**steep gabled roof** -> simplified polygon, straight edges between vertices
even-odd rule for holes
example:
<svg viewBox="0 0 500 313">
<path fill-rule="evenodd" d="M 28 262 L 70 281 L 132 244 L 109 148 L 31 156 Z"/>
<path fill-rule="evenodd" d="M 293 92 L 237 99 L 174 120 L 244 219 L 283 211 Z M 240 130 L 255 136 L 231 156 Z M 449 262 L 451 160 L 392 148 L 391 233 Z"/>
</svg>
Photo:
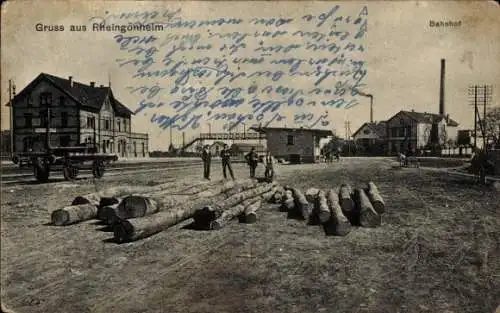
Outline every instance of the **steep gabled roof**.
<svg viewBox="0 0 500 313">
<path fill-rule="evenodd" d="M 402 110 L 395 115 L 392 117 L 394 117 L 399 114 L 402 113 L 406 115 L 415 121 L 419 123 L 431 124 L 440 123 L 444 118 L 445 120 L 446 116 L 437 114 L 424 112 L 406 111 Z M 447 126 L 455 127 L 459 125 L 458 122 L 454 121 L 453 119 L 449 118 L 447 124 Z"/>
<path fill-rule="evenodd" d="M 16 97 L 20 97 L 34 86 L 39 81 L 44 79 L 66 94 L 82 106 L 98 110 L 100 110 L 108 94 L 117 115 L 128 116 L 134 114 L 131 110 L 114 98 L 110 87 L 104 87 L 92 86 L 73 81 L 73 86 L 71 86 L 70 80 L 46 73 L 42 73 L 23 89 Z"/>
<path fill-rule="evenodd" d="M 378 123 L 374 123 L 366 122 L 353 133 L 352 137 L 355 137 L 365 126 L 370 128 L 373 132 L 381 138 L 385 138 L 386 136 L 386 127 L 387 123 L 384 121 L 382 121 Z"/>
</svg>

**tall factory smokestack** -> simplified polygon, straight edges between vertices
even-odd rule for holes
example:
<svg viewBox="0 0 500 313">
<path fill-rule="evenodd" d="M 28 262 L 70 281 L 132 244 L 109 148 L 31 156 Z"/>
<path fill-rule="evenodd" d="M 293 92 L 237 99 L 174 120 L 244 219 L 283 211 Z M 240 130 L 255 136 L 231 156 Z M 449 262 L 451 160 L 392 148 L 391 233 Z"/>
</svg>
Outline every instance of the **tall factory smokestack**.
<svg viewBox="0 0 500 313">
<path fill-rule="evenodd" d="M 445 114 L 444 99 L 445 78 L 445 59 L 441 59 L 441 64 L 440 83 L 440 89 L 439 108 L 439 113 L 440 115 L 444 115 Z"/>
</svg>

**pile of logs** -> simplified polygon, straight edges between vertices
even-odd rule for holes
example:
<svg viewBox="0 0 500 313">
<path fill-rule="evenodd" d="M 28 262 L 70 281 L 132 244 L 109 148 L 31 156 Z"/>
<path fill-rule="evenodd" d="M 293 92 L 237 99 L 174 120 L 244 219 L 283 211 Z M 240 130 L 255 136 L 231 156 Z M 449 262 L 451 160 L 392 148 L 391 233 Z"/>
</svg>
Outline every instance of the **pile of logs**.
<svg viewBox="0 0 500 313">
<path fill-rule="evenodd" d="M 278 189 L 271 199 L 274 203 L 281 203 L 281 212 L 288 212 L 289 217 L 295 217 L 306 221 L 312 225 L 322 225 L 327 235 L 345 236 L 350 232 L 352 226 L 368 227 L 373 228 L 381 225 L 381 216 L 385 211 L 385 203 L 376 185 L 372 182 L 368 182 L 364 188 L 357 188 L 353 189 L 349 184 L 343 184 L 338 188 L 323 191 L 316 188 L 308 188 L 304 194 L 298 189 L 287 186 Z"/>
<path fill-rule="evenodd" d="M 304 220 L 313 225 L 322 225 L 327 235 L 346 236 L 351 230 L 351 226 L 374 227 L 381 225 L 381 216 L 385 211 L 385 203 L 376 185 L 371 181 L 363 188 L 352 189 L 349 184 L 342 184 L 339 188 L 326 190 L 310 188 L 304 193 L 297 188 L 281 186 L 275 182 L 259 181 L 251 179 L 237 181 L 169 182 L 153 186 L 120 186 L 75 198 L 70 205 L 54 211 L 51 216 L 53 224 L 59 226 L 68 225 L 91 219 L 99 219 L 113 230 L 115 241 L 119 243 L 133 241 L 148 237 L 189 219 L 193 220 L 192 226 L 196 229 L 213 230 L 221 229 L 231 221 L 236 219 L 244 223 L 256 223 L 259 209 L 263 203 L 270 202 L 280 204 L 281 211 L 288 212 L 289 216 Z"/>
<path fill-rule="evenodd" d="M 261 182 L 251 179 L 237 181 L 205 181 L 193 184 L 188 182 L 182 183 L 171 182 L 154 186 L 125 186 L 117 187 L 75 198 L 71 205 L 55 211 L 51 214 L 52 224 L 59 226 L 68 225 L 91 219 L 98 219 L 113 228 L 115 241 L 120 243 L 133 241 L 153 235 L 188 219 L 193 218 L 196 229 L 220 229 L 236 218 L 245 223 L 255 223 L 257 219 L 257 212 L 262 203 L 268 202 L 275 193 L 278 187 L 276 182 Z"/>
</svg>

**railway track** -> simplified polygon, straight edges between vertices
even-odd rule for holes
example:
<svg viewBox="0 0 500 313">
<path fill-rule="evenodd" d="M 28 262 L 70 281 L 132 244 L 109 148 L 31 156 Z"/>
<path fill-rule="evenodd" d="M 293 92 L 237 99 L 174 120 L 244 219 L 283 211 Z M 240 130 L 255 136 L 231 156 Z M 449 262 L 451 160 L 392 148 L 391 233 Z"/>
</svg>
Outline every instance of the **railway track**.
<svg viewBox="0 0 500 313">
<path fill-rule="evenodd" d="M 107 167 L 104 177 L 124 174 L 143 173 L 151 171 L 151 172 L 155 172 L 159 170 L 179 169 L 188 168 L 195 166 L 202 166 L 202 161 L 190 160 L 189 161 L 161 162 L 154 162 L 134 164 L 132 163 L 126 164 L 117 164 Z M 33 169 L 18 169 L 18 173 L 5 173 L 2 169 L 1 182 L 2 185 L 13 185 L 27 183 L 31 182 L 35 183 L 36 180 L 33 174 Z M 51 173 L 51 181 L 59 181 L 63 179 L 62 168 L 61 171 L 57 170 Z M 92 169 L 82 169 L 80 172 L 79 177 L 83 178 L 92 177 Z"/>
</svg>

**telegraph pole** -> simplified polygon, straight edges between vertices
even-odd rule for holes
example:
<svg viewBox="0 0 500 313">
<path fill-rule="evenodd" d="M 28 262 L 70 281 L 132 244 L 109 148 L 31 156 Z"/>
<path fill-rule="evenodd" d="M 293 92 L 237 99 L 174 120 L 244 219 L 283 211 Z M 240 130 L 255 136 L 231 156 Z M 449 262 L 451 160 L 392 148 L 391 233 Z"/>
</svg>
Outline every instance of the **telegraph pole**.
<svg viewBox="0 0 500 313">
<path fill-rule="evenodd" d="M 483 148 L 486 153 L 488 137 L 487 139 L 487 125 L 486 116 L 487 112 L 486 107 L 492 103 L 490 103 L 492 92 L 492 86 L 483 85 L 481 90 L 478 85 L 474 85 L 469 87 L 469 104 L 474 106 L 474 148 L 477 148 L 477 131 L 478 125 L 480 130 L 483 137 Z M 481 118 L 480 110 L 478 104 L 481 99 L 483 103 L 483 117 Z"/>
<path fill-rule="evenodd" d="M 15 85 L 12 84 L 12 80 L 9 80 L 9 93 L 10 119 L 10 144 L 11 158 L 14 154 L 14 119 L 13 104 L 12 100 L 13 96 L 13 89 L 15 95 Z"/>
</svg>

